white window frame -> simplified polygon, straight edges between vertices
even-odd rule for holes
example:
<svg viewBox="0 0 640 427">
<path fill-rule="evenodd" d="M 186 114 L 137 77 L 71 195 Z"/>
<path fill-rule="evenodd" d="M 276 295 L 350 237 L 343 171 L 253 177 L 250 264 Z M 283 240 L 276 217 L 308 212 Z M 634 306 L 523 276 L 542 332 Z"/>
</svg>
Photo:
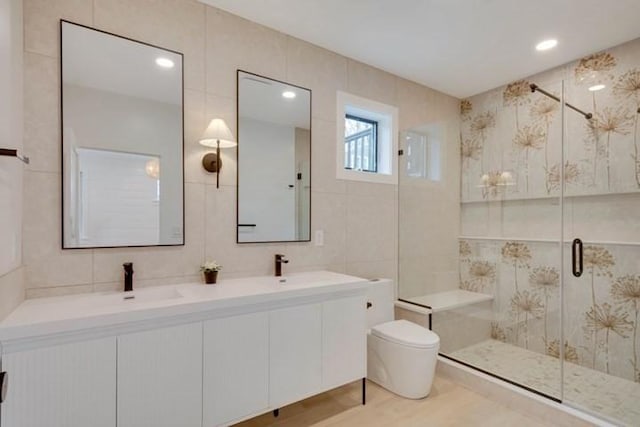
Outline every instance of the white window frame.
<svg viewBox="0 0 640 427">
<path fill-rule="evenodd" d="M 337 91 L 337 111 L 336 122 L 337 126 L 336 140 L 337 144 L 336 167 L 336 175 L 337 179 L 397 185 L 398 181 L 398 164 L 396 155 L 398 151 L 398 108 L 396 107 L 344 92 Z M 345 123 L 345 117 L 348 114 L 378 122 L 377 143 L 378 158 L 377 163 L 378 172 L 369 172 L 345 169 L 344 165 Z"/>
</svg>

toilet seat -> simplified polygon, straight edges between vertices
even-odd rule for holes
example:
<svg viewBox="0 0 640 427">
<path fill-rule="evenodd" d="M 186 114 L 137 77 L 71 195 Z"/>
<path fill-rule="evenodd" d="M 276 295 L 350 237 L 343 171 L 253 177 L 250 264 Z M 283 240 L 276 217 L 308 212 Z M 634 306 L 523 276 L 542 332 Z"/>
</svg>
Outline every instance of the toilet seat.
<svg viewBox="0 0 640 427">
<path fill-rule="evenodd" d="M 417 324 L 404 320 L 396 320 L 374 326 L 371 330 L 372 335 L 385 340 L 398 344 L 415 348 L 427 349 L 438 347 L 440 339 L 437 334 Z"/>
</svg>

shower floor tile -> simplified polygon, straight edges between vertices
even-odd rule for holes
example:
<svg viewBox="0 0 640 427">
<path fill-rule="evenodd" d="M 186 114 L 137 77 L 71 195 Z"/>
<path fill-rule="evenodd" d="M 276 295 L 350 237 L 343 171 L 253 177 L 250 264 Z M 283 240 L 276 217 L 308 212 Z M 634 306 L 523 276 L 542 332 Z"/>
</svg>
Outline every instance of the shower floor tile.
<svg viewBox="0 0 640 427">
<path fill-rule="evenodd" d="M 560 398 L 560 361 L 553 357 L 494 340 L 488 340 L 453 352 L 448 356 L 553 397 Z M 621 421 L 630 426 L 640 426 L 640 384 L 567 362 L 564 367 L 565 380 L 563 401 L 592 412 L 599 413 L 606 417 Z"/>
</svg>

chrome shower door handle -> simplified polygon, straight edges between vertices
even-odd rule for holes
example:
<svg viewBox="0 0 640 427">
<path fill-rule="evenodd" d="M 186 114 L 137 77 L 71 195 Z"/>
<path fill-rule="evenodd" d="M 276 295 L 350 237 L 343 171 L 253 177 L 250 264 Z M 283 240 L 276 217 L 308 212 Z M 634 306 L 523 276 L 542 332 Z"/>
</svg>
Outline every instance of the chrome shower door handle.
<svg viewBox="0 0 640 427">
<path fill-rule="evenodd" d="M 581 239 L 577 238 L 572 241 L 572 272 L 575 277 L 580 277 L 583 273 L 583 244 Z"/>
</svg>

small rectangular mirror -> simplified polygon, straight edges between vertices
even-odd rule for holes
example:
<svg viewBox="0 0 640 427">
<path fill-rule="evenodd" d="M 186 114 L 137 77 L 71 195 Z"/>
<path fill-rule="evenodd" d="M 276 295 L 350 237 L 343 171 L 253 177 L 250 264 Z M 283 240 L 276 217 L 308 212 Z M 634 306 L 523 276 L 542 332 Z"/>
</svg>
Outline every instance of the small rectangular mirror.
<svg viewBox="0 0 640 427">
<path fill-rule="evenodd" d="M 183 114 L 183 58 L 182 54 L 61 20 L 61 66 L 63 203 L 62 212 L 63 248 L 80 248 L 179 245 L 184 245 Z"/>
<path fill-rule="evenodd" d="M 237 243 L 310 241 L 311 203 L 311 90 L 239 70 L 237 74 L 238 94 L 238 186 Z"/>
</svg>

